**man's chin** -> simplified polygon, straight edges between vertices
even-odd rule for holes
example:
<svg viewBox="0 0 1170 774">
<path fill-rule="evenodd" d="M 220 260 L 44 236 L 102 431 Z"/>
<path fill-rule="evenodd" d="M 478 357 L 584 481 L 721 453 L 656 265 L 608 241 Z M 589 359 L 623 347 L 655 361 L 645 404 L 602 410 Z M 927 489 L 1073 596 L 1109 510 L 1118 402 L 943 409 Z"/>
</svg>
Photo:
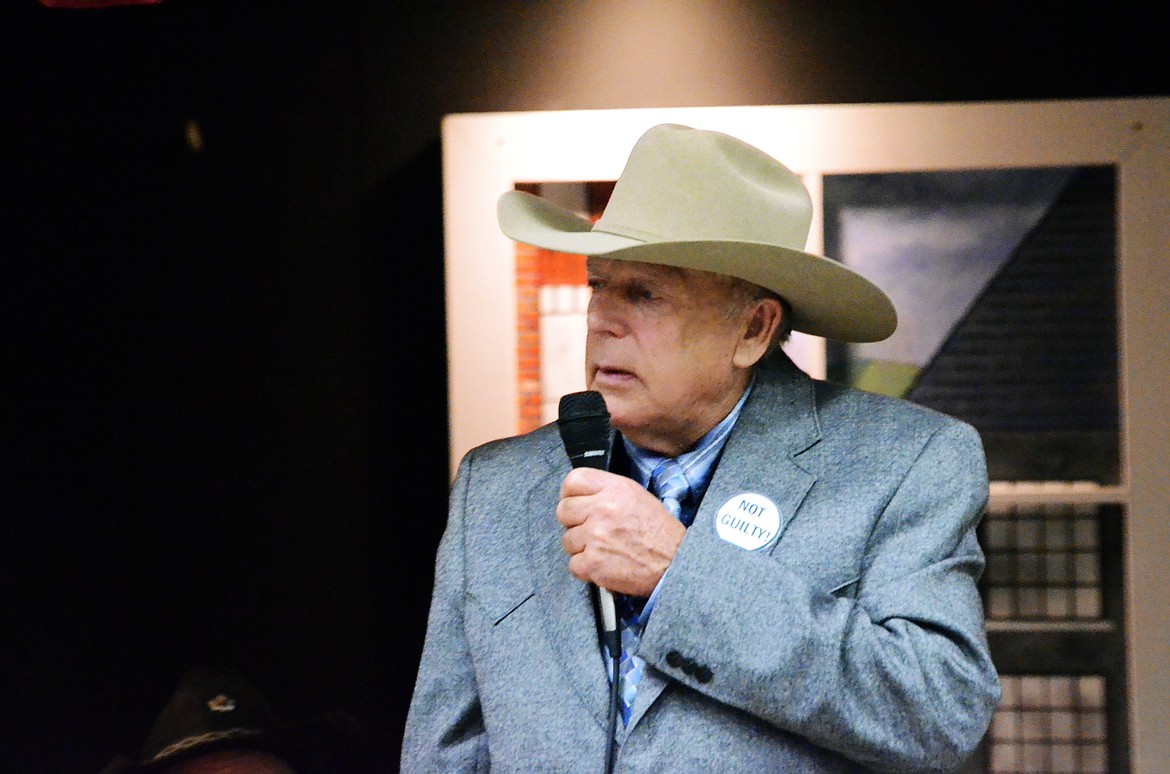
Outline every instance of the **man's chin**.
<svg viewBox="0 0 1170 774">
<path fill-rule="evenodd" d="M 610 425 L 628 438 L 632 435 L 637 435 L 642 423 L 638 422 L 638 416 L 631 411 L 629 406 L 620 400 L 611 400 L 603 394 L 606 399 L 607 408 L 610 414 Z"/>
<path fill-rule="evenodd" d="M 617 389 L 598 380 L 594 380 L 587 388 L 601 394 L 605 402 L 607 409 L 611 416 L 611 422 L 618 416 L 629 411 L 629 403 L 628 396 L 623 394 L 623 390 Z"/>
</svg>

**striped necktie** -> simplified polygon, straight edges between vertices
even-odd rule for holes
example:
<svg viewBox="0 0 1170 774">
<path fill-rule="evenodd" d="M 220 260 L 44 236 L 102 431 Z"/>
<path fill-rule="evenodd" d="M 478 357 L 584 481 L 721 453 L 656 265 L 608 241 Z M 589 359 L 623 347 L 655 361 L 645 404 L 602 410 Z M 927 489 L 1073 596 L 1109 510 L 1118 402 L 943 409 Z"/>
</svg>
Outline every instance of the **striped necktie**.
<svg viewBox="0 0 1170 774">
<path fill-rule="evenodd" d="M 663 503 L 670 512 L 686 526 L 689 526 L 690 518 L 684 518 L 681 505 L 689 493 L 690 485 L 682 466 L 675 459 L 666 459 L 652 473 L 649 484 L 649 488 Z"/>
<path fill-rule="evenodd" d="M 635 654 L 645 625 L 640 618 L 645 599 L 622 595 L 617 595 L 622 653 L 620 663 L 622 685 L 620 699 L 623 724 L 627 725 L 630 719 L 638 682 L 644 673 L 645 661 Z M 682 516 L 682 505 L 690 491 L 690 486 L 682 466 L 675 460 L 669 459 L 662 462 L 651 475 L 649 488 L 663 503 L 666 508 L 685 525 L 689 527 L 689 521 Z"/>
</svg>

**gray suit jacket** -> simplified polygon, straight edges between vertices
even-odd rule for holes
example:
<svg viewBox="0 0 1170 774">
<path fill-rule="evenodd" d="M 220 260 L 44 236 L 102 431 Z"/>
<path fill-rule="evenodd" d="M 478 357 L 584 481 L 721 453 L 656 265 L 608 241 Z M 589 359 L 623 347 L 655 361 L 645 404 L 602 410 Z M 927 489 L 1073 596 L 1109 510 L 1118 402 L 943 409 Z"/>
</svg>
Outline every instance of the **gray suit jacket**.
<svg viewBox="0 0 1170 774">
<path fill-rule="evenodd" d="M 696 517 L 665 577 L 638 653 L 648 662 L 629 726 L 618 733 L 617 771 L 948 771 L 960 765 L 984 734 L 998 696 L 998 680 L 988 654 L 976 581 L 984 565 L 974 531 L 987 499 L 987 482 L 981 443 L 972 427 L 918 406 L 809 379 L 780 354 L 759 366 L 755 386 L 739 417 Z M 590 588 L 569 575 L 555 511 L 560 483 L 570 468 L 555 426 L 489 444 L 465 456 L 452 489 L 447 529 L 440 547 L 428 631 L 402 750 L 403 771 L 425 772 L 473 770 L 599 772 L 603 764 L 608 687 Z M 746 491 L 766 496 L 781 513 L 779 537 L 748 551 L 719 537 L 715 523 L 721 505 Z"/>
</svg>

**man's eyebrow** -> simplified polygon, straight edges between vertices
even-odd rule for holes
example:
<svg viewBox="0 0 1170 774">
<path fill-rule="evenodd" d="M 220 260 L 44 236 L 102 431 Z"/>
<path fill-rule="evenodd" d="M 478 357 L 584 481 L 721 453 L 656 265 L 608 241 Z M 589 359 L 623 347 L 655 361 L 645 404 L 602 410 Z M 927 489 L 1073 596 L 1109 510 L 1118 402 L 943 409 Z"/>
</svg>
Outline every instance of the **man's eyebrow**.
<svg viewBox="0 0 1170 774">
<path fill-rule="evenodd" d="M 687 271 L 680 267 L 664 265 L 655 265 L 658 270 L 650 274 L 631 274 L 609 267 L 602 269 L 590 268 L 587 263 L 586 272 L 586 279 L 589 284 L 600 282 L 608 284 L 635 285 L 662 290 L 686 284 L 687 276 Z"/>
</svg>

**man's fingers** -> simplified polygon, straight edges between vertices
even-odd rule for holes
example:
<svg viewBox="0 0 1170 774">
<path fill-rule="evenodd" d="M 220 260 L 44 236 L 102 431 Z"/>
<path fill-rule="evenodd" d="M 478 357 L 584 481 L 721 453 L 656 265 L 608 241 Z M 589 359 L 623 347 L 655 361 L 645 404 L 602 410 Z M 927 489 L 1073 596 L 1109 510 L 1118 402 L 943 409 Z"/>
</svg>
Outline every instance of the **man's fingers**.
<svg viewBox="0 0 1170 774">
<path fill-rule="evenodd" d="M 556 517 L 559 523 L 567 529 L 575 528 L 583 524 L 588 515 L 587 509 L 583 507 L 578 498 L 564 498 L 558 504 L 556 510 Z"/>
<path fill-rule="evenodd" d="M 569 558 L 568 565 L 570 573 L 579 580 L 596 583 L 614 591 L 642 596 L 650 594 L 672 559 L 686 530 L 654 496 L 630 479 L 599 470 L 582 468 L 571 471 L 562 485 L 562 498 L 556 508 L 556 518 L 567 530 L 562 536 L 562 545 Z"/>
<path fill-rule="evenodd" d="M 562 535 L 562 545 L 566 553 L 571 557 L 582 552 L 585 548 L 586 542 L 582 527 L 575 527 L 566 530 Z"/>
<path fill-rule="evenodd" d="M 560 494 L 561 498 L 576 496 L 587 496 L 601 491 L 606 485 L 614 480 L 621 477 L 609 472 L 592 468 L 576 468 L 571 471 L 563 481 Z"/>
<path fill-rule="evenodd" d="M 584 582 L 591 582 L 591 578 L 586 569 L 588 564 L 588 560 L 584 553 L 579 553 L 571 556 L 568 562 L 568 571 L 577 579 Z"/>
<path fill-rule="evenodd" d="M 569 473 L 562 484 L 559 503 L 556 512 L 557 520 L 566 528 L 580 526 L 589 516 L 590 498 L 615 485 L 629 480 L 608 472 L 589 468 L 577 468 Z"/>
</svg>

